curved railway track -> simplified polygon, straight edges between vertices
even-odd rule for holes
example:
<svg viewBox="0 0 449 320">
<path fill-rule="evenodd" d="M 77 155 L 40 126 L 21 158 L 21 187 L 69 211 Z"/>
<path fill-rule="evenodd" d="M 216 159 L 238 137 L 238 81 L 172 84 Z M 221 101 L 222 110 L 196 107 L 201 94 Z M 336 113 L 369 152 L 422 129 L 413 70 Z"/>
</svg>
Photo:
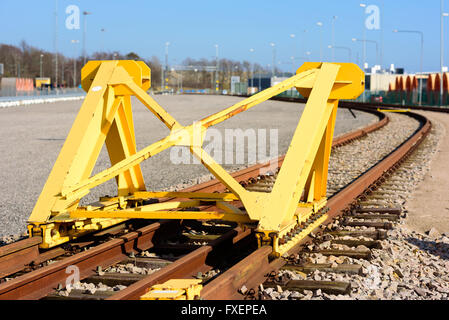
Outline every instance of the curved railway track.
<svg viewBox="0 0 449 320">
<path fill-rule="evenodd" d="M 151 285 L 175 278 L 201 277 L 205 284 L 200 296 L 204 299 L 240 299 L 244 297 L 255 297 L 256 290 L 249 290 L 242 295 L 242 287 L 257 289 L 266 279 L 267 275 L 284 267 L 290 259 L 270 257 L 272 247 L 262 247 L 258 249 L 251 229 L 243 230 L 235 225 L 205 224 L 200 222 L 160 221 L 148 224 L 148 221 L 131 220 L 126 223 L 61 247 L 41 253 L 38 248 L 39 238 L 30 238 L 0 247 L 0 278 L 4 281 L 0 285 L 0 299 L 112 299 L 138 299 Z M 425 117 L 409 113 L 420 124 L 414 134 L 385 157 L 332 196 L 329 200 L 326 210 L 328 218 L 323 225 L 330 223 L 337 216 L 351 212 L 357 201 L 382 183 L 419 144 L 430 130 L 431 124 Z M 342 136 L 334 140 L 333 148 L 342 146 L 362 137 L 386 125 L 390 119 L 383 114 L 350 103 L 345 106 L 379 114 L 380 121 L 368 127 Z M 249 188 L 258 184 L 269 188 L 272 175 L 259 177 L 260 168 L 269 164 L 259 164 L 232 174 L 238 181 Z M 77 266 L 81 280 L 86 284 L 67 292 L 64 288 L 70 266 Z M 188 192 L 225 192 L 224 186 L 215 180 L 182 190 Z M 301 251 L 313 237 L 305 238 L 288 253 L 294 255 Z M 101 283 L 105 286 L 101 289 L 87 285 Z M 312 232 L 318 233 L 324 230 L 320 226 Z M 282 165 L 283 157 L 279 157 L 278 164 Z M 241 253 L 237 257 L 231 253 Z"/>
</svg>

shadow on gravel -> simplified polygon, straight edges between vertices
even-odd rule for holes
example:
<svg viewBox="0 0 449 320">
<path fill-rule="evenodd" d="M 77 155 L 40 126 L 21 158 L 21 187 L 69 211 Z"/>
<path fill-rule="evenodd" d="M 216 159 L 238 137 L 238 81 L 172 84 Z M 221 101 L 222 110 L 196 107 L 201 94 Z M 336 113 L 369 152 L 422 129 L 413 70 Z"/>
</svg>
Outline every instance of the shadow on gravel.
<svg viewBox="0 0 449 320">
<path fill-rule="evenodd" d="M 448 260 L 449 260 L 449 244 L 447 243 L 431 241 L 432 240 L 422 240 L 415 238 L 407 238 L 406 241 L 407 241 L 411 244 L 416 245 L 419 249 L 427 252 L 433 255 L 438 256 L 443 259 Z"/>
</svg>

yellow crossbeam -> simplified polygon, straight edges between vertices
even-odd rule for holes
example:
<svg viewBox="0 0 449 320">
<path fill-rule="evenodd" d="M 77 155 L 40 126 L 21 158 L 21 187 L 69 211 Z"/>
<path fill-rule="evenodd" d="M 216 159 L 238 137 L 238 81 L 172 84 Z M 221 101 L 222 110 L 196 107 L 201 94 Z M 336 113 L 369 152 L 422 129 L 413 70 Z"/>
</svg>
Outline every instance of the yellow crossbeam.
<svg viewBox="0 0 449 320">
<path fill-rule="evenodd" d="M 146 92 L 150 86 L 150 70 L 144 63 L 133 61 L 90 61 L 82 70 L 82 86 L 87 92 L 86 98 L 32 213 L 29 219 L 30 234 L 44 234 L 44 247 L 54 246 L 91 230 L 97 230 L 122 220 L 133 218 L 160 219 L 220 219 L 243 223 L 258 222 L 258 231 L 268 234 L 281 231 L 291 227 L 293 222 L 322 208 L 326 204 L 327 170 L 339 99 L 354 99 L 364 91 L 364 74 L 355 64 L 335 63 L 306 63 L 298 70 L 296 75 L 270 88 L 241 101 L 223 110 L 184 127 L 152 98 Z M 308 100 L 271 193 L 250 192 L 244 188 L 202 148 L 207 129 L 294 87 Z M 170 192 L 147 192 L 139 163 L 173 146 L 187 146 L 209 171 L 226 186 L 230 193 L 221 194 Z M 169 135 L 140 150 L 136 146 L 131 101 L 131 96 L 137 97 L 170 131 Z M 117 197 L 102 198 L 99 204 L 84 208 L 78 206 L 81 198 L 93 188 L 113 178 L 117 184 Z M 92 176 L 92 171 L 104 143 L 111 160 L 111 167 Z M 174 211 L 178 209 L 201 206 L 205 201 L 217 206 L 221 212 Z M 145 199 L 189 199 L 185 201 L 172 201 L 141 205 Z M 230 203 L 237 200 L 241 202 L 245 210 L 241 210 Z M 304 203 L 300 201 L 302 194 L 306 199 Z"/>
<path fill-rule="evenodd" d="M 162 215 L 164 219 L 175 219 L 198 220 L 220 220 L 231 221 L 241 223 L 249 223 L 253 221 L 246 215 L 230 213 L 223 213 L 212 211 L 162 211 L 164 210 L 156 211 L 140 211 L 128 209 L 109 211 L 93 211 L 77 209 L 70 213 L 70 218 L 105 218 L 148 219 L 161 219 Z"/>
</svg>

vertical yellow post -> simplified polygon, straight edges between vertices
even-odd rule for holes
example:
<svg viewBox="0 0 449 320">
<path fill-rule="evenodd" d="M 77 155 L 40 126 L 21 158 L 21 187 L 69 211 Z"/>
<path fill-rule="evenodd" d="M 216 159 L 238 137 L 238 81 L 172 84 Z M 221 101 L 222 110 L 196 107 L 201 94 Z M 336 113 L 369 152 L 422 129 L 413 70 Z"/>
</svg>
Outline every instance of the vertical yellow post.
<svg viewBox="0 0 449 320">
<path fill-rule="evenodd" d="M 85 233 L 112 225 L 128 218 L 145 217 L 153 219 L 196 219 L 200 218 L 227 219 L 240 223 L 259 222 L 257 230 L 267 235 L 272 232 L 280 234 L 289 228 L 295 222 L 299 207 L 309 213 L 318 209 L 318 205 L 325 205 L 328 166 L 339 99 L 354 99 L 364 90 L 363 72 L 354 64 L 306 63 L 298 70 L 296 75 L 266 90 L 186 127 L 180 124 L 145 92 L 149 87 L 150 71 L 143 63 L 132 61 L 91 61 L 83 69 L 82 87 L 88 92 L 86 98 L 32 213 L 29 219 L 31 232 L 42 230 L 44 240 L 43 247 L 50 247 L 77 237 Z M 209 155 L 201 148 L 207 128 L 243 112 L 295 86 L 308 101 L 297 127 L 271 193 L 251 192 L 245 189 Z M 245 212 L 221 201 L 214 194 L 202 194 L 200 198 L 214 203 L 222 211 L 212 212 L 167 211 L 191 206 L 193 202 L 166 203 L 159 205 L 142 205 L 143 195 L 153 196 L 157 193 L 145 192 L 145 184 L 139 163 L 173 146 L 186 146 L 231 192 L 234 200 L 238 199 L 244 204 Z M 138 151 L 136 147 L 131 101 L 131 96 L 135 96 L 160 120 L 171 130 L 168 136 Z M 118 197 L 106 206 L 102 204 L 78 208 L 79 200 L 93 188 L 112 178 L 117 179 Z M 111 167 L 91 176 L 92 171 L 105 142 L 111 162 Z M 180 198 L 195 198 L 194 194 L 179 194 Z M 304 191 L 306 203 L 300 202 Z M 176 198 L 176 193 L 170 193 Z"/>
</svg>

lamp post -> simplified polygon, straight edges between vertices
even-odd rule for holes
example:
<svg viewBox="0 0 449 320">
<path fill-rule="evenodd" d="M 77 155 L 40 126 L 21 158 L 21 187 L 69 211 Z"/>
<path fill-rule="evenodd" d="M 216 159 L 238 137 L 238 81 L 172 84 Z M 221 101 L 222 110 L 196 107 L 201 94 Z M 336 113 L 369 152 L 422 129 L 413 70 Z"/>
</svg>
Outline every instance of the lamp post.
<svg viewBox="0 0 449 320">
<path fill-rule="evenodd" d="M 165 45 L 165 66 L 162 71 L 162 80 L 161 82 L 162 90 L 168 88 L 168 85 L 166 77 L 166 72 L 168 75 L 168 48 L 170 44 L 170 42 L 166 42 Z"/>
<path fill-rule="evenodd" d="M 311 53 L 312 52 L 309 51 L 305 52 L 307 59 L 307 61 L 310 61 L 310 57 Z"/>
<path fill-rule="evenodd" d="M 275 60 L 276 54 L 275 43 L 271 42 L 270 45 L 272 48 L 272 77 L 276 76 L 275 75 Z"/>
<path fill-rule="evenodd" d="M 93 14 L 90 12 L 84 11 L 83 14 L 84 18 L 83 29 L 83 63 L 85 66 L 86 62 L 86 37 L 87 19 L 87 15 Z"/>
<path fill-rule="evenodd" d="M 363 46 L 363 62 L 362 70 L 365 71 L 366 57 L 366 41 L 364 41 Z M 366 40 L 366 27 L 364 22 L 363 27 L 363 40 Z M 362 3 L 361 2 L 360 7 L 365 9 L 367 6 L 366 4 Z M 363 93 L 363 103 L 365 99 L 365 96 Z"/>
<path fill-rule="evenodd" d="M 420 64 L 420 73 L 422 77 L 423 69 L 423 60 L 424 40 L 424 36 L 423 32 L 419 31 L 411 30 L 398 30 L 396 29 L 392 31 L 395 33 L 408 33 L 419 34 L 421 38 L 421 45 Z M 422 105 L 422 79 L 423 78 L 419 79 L 419 105 Z"/>
<path fill-rule="evenodd" d="M 255 62 L 251 61 L 251 88 L 253 88 L 253 84 L 254 72 L 254 63 Z M 255 51 L 255 49 L 251 48 L 249 51 L 252 53 L 256 52 Z M 252 58 L 251 60 L 253 60 Z"/>
<path fill-rule="evenodd" d="M 42 59 L 44 55 L 42 54 L 40 54 L 40 78 L 44 77 L 43 76 L 43 63 Z"/>
<path fill-rule="evenodd" d="M 348 62 L 351 62 L 352 58 L 352 51 L 349 47 L 339 46 L 329 45 L 328 48 L 335 50 L 333 49 L 337 49 L 346 50 L 348 53 Z"/>
<path fill-rule="evenodd" d="M 338 17 L 339 16 L 333 16 L 332 21 L 332 44 L 331 42 L 332 50 L 332 62 L 335 62 L 335 30 L 335 22 Z"/>
<path fill-rule="evenodd" d="M 71 40 L 71 42 L 74 46 L 75 50 L 74 48 L 75 55 L 74 53 L 73 66 L 74 69 L 73 74 L 73 86 L 76 87 L 76 58 L 77 60 L 76 53 L 77 53 L 76 46 L 79 42 L 79 40 Z"/>
<path fill-rule="evenodd" d="M 290 34 L 290 37 L 293 41 L 293 57 L 292 66 L 294 71 L 294 62 L 296 54 L 296 45 L 294 40 L 295 40 L 296 35 L 294 34 Z"/>
<path fill-rule="evenodd" d="M 366 43 L 374 43 L 376 46 L 376 64 L 378 64 L 379 50 L 379 46 L 377 41 L 371 40 L 367 40 L 365 39 L 363 40 L 355 38 L 352 38 L 352 41 L 355 42 L 363 42 L 365 46 Z M 366 55 L 364 59 L 365 60 L 366 60 Z M 364 61 L 364 65 L 366 62 L 366 61 Z"/>
<path fill-rule="evenodd" d="M 443 104 L 443 82 L 444 54 L 444 17 L 448 17 L 449 13 L 445 13 L 444 10 L 444 0 L 441 0 L 441 5 L 440 9 L 441 17 L 441 24 L 440 37 L 441 35 L 440 44 L 440 70 L 441 74 L 440 81 L 440 106 L 444 105 Z"/>
<path fill-rule="evenodd" d="M 320 60 L 322 63 L 323 59 L 323 30 L 322 26 L 323 28 L 323 23 L 321 22 L 317 22 L 317 26 L 320 27 Z"/>
<path fill-rule="evenodd" d="M 104 32 L 107 30 L 103 28 L 100 30 L 101 34 L 101 49 L 103 53 L 104 51 Z"/>
<path fill-rule="evenodd" d="M 216 62 L 215 79 L 215 91 L 218 92 L 219 88 L 218 70 L 219 66 L 218 53 L 218 44 L 215 44 L 216 54 Z"/>
</svg>

